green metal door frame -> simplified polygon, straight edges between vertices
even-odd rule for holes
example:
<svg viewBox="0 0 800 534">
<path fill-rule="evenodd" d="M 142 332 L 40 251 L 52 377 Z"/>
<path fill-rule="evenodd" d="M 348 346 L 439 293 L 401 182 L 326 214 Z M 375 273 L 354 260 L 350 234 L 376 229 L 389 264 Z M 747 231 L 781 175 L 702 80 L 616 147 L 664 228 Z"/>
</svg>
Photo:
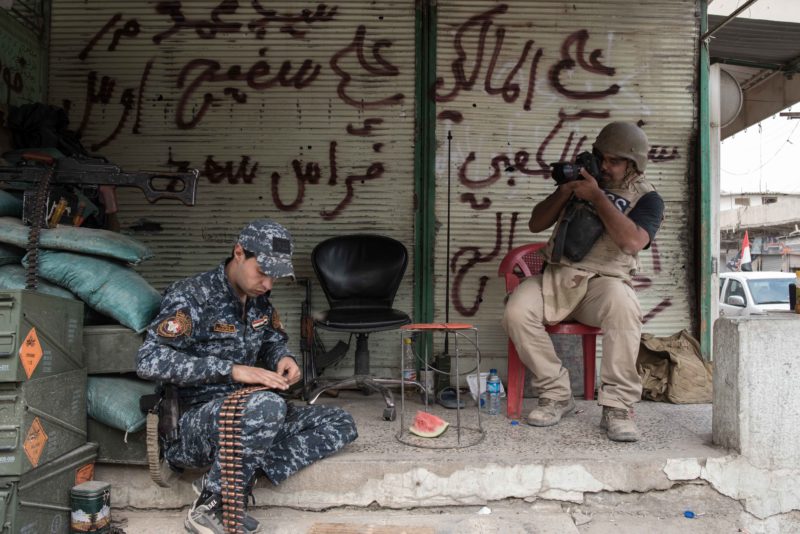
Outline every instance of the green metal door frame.
<svg viewBox="0 0 800 534">
<path fill-rule="evenodd" d="M 435 0 L 416 0 L 415 34 L 416 48 L 416 69 L 415 186 L 415 255 L 414 320 L 418 322 L 432 322 L 434 317 L 434 265 L 435 207 L 436 105 L 431 93 L 436 75 L 436 38 L 437 11 Z"/>
<path fill-rule="evenodd" d="M 717 297 L 717 291 L 712 285 L 715 255 L 712 247 L 713 215 L 711 211 L 712 200 L 711 194 L 710 106 L 709 83 L 710 66 L 708 41 L 700 41 L 699 46 L 699 116 L 698 121 L 699 151 L 699 230 L 700 234 L 699 244 L 700 248 L 696 256 L 699 261 L 697 273 L 700 287 L 697 293 L 700 314 L 699 333 L 701 350 L 704 360 L 710 360 L 712 353 L 712 332 L 713 328 L 712 299 Z M 708 0 L 700 0 L 701 13 L 700 28 L 700 35 L 704 35 L 708 29 Z"/>
</svg>

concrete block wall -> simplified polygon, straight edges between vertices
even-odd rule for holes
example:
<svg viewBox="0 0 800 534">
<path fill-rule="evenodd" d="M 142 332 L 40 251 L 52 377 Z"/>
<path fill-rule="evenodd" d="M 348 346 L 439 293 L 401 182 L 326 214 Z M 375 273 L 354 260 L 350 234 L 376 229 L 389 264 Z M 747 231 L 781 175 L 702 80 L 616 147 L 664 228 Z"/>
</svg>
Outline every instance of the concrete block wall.
<svg viewBox="0 0 800 534">
<path fill-rule="evenodd" d="M 713 440 L 715 444 L 738 451 L 755 467 L 768 470 L 800 468 L 800 337 L 800 315 L 787 312 L 761 316 L 719 319 L 714 325 L 714 375 Z"/>
</svg>

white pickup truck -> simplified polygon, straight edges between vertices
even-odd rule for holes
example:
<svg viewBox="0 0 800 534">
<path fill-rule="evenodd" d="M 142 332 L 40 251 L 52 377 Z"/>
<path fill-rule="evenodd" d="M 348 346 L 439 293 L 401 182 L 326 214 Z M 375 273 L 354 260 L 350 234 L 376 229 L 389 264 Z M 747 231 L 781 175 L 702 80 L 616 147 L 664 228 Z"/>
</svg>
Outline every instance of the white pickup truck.
<svg viewBox="0 0 800 534">
<path fill-rule="evenodd" d="M 751 272 L 737 272 L 720 273 L 720 301 L 719 308 L 720 316 L 743 316 L 761 314 L 765 314 L 769 311 L 789 311 L 789 284 L 796 280 L 795 273 L 761 271 Z"/>
</svg>

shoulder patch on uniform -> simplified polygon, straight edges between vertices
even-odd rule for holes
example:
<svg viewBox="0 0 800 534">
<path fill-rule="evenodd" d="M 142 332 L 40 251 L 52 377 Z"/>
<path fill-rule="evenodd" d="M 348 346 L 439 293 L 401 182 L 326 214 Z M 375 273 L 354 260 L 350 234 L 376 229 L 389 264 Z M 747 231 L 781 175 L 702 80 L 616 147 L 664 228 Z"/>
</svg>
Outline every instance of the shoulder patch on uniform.
<svg viewBox="0 0 800 534">
<path fill-rule="evenodd" d="M 192 331 L 192 326 L 191 317 L 182 311 L 178 311 L 174 316 L 164 319 L 158 326 L 156 330 L 158 335 L 165 338 L 176 338 L 182 336 L 190 336 Z"/>
<path fill-rule="evenodd" d="M 237 329 L 235 325 L 227 323 L 220 321 L 214 324 L 213 330 L 214 332 L 225 333 L 236 333 Z"/>
</svg>

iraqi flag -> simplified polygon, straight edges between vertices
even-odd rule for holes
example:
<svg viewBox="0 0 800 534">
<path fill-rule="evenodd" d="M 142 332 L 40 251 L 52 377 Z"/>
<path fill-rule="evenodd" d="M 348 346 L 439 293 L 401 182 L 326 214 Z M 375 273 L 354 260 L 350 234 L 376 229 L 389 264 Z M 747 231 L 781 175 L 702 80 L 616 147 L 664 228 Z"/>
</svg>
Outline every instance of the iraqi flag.
<svg viewBox="0 0 800 534">
<path fill-rule="evenodd" d="M 742 242 L 742 246 L 740 256 L 739 271 L 752 271 L 752 263 L 751 257 L 749 240 L 747 231 L 746 231 Z"/>
</svg>

